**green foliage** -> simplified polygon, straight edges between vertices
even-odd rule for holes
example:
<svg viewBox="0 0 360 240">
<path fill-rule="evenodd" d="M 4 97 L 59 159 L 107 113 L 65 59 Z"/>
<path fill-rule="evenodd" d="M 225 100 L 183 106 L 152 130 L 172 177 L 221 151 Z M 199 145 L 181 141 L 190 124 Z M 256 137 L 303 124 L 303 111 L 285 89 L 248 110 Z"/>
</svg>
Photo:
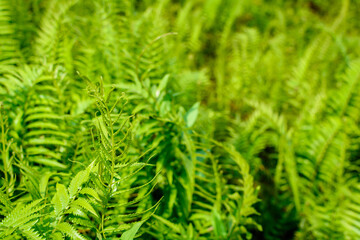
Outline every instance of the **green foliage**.
<svg viewBox="0 0 360 240">
<path fill-rule="evenodd" d="M 316 0 L 285 1 L 281 0 L 153 0 L 136 1 L 128 0 L 45 0 L 0 0 L 0 239 L 7 239 L 252 239 L 360 239 L 360 140 L 360 69 L 359 0 L 346 0 L 332 2 Z"/>
</svg>

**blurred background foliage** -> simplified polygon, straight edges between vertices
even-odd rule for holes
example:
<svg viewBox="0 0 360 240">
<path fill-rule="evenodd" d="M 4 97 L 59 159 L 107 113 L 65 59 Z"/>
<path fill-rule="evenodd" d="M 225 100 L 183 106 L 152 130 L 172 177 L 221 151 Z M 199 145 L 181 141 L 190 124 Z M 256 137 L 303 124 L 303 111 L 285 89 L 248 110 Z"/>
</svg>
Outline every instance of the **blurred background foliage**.
<svg viewBox="0 0 360 240">
<path fill-rule="evenodd" d="M 59 0 L 0 0 L 0 156 L 0 239 L 292 239 L 360 239 L 360 234 L 360 93 L 360 0 L 327 1 L 313 0 Z"/>
</svg>

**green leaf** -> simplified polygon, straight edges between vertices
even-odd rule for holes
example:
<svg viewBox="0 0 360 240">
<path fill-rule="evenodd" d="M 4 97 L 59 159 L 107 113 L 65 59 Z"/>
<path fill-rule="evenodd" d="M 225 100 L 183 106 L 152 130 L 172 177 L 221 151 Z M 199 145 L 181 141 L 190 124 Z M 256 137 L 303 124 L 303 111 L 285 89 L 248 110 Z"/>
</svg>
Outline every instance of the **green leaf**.
<svg viewBox="0 0 360 240">
<path fill-rule="evenodd" d="M 212 224 L 214 228 L 215 236 L 221 239 L 226 239 L 227 234 L 225 225 L 224 224 L 219 213 L 218 213 L 216 209 L 213 209 L 212 214 Z"/>
<path fill-rule="evenodd" d="M 164 75 L 166 76 L 161 80 L 156 92 L 156 97 L 158 97 L 161 93 L 162 92 L 163 92 L 166 87 L 167 86 L 170 75 L 166 74 L 168 75 Z"/>
<path fill-rule="evenodd" d="M 71 239 L 76 240 L 86 240 L 86 238 L 84 237 L 78 232 L 76 230 L 73 226 L 66 222 L 61 222 L 63 223 L 57 224 L 56 229 L 63 233 L 64 234 L 70 237 Z"/>
<path fill-rule="evenodd" d="M 56 215 L 59 215 L 68 205 L 70 200 L 66 187 L 62 184 L 57 183 L 56 188 L 57 191 L 52 200 L 52 204 L 54 204 L 55 212 Z"/>
<path fill-rule="evenodd" d="M 120 239 L 123 240 L 133 240 L 136 234 L 143 223 L 143 221 L 142 221 L 135 223 L 130 229 L 123 233 Z"/>
<path fill-rule="evenodd" d="M 12 208 L 11 204 L 12 204 L 9 198 L 6 194 L 5 195 L 1 189 L 0 190 L 0 201 L 5 207 L 8 211 L 11 210 L 12 210 Z"/>
<path fill-rule="evenodd" d="M 28 238 L 26 239 L 39 240 L 44 240 L 46 239 L 42 237 L 39 232 L 35 231 L 36 230 L 29 228 L 25 228 L 27 229 L 21 229 L 22 234 L 26 236 Z"/>
<path fill-rule="evenodd" d="M 81 189 L 80 193 L 82 194 L 86 194 L 91 196 L 95 198 L 96 200 L 101 201 L 101 200 L 98 194 L 94 189 L 86 187 L 86 188 Z"/>
<path fill-rule="evenodd" d="M 40 157 L 28 157 L 29 161 L 41 164 L 46 166 L 53 167 L 59 169 L 66 169 L 67 167 L 67 166 L 63 164 L 58 162 L 58 161 L 51 159 L 44 158 Z"/>
<path fill-rule="evenodd" d="M 93 207 L 86 199 L 82 198 L 79 198 L 75 200 L 72 204 L 74 204 L 88 211 L 98 217 L 98 214 L 97 213 Z"/>
<path fill-rule="evenodd" d="M 194 104 L 186 114 L 185 116 L 185 120 L 187 127 L 192 127 L 194 124 L 197 118 L 199 111 L 199 109 L 200 103 L 198 102 Z"/>
<path fill-rule="evenodd" d="M 88 181 L 90 173 L 92 170 L 94 166 L 95 162 L 93 161 L 86 169 L 79 172 L 76 175 L 72 180 L 70 184 L 69 189 L 70 198 L 73 198 L 77 193 L 80 189 L 81 185 Z"/>
<path fill-rule="evenodd" d="M 39 190 L 42 197 L 45 197 L 47 185 L 48 185 L 49 178 L 55 173 L 52 172 L 48 172 L 44 174 L 41 178 L 39 184 Z"/>
<path fill-rule="evenodd" d="M 79 172 L 78 172 L 74 178 L 72 180 L 69 187 L 69 193 L 71 198 L 73 198 L 78 191 L 79 191 L 81 186 L 84 182 L 86 176 L 86 172 L 84 170 Z"/>
<path fill-rule="evenodd" d="M 179 227 L 179 224 L 172 223 L 172 222 L 158 215 L 155 215 L 154 213 L 153 217 L 161 222 L 171 229 L 177 233 L 181 233 L 181 229 L 182 229 L 180 225 Z"/>
</svg>

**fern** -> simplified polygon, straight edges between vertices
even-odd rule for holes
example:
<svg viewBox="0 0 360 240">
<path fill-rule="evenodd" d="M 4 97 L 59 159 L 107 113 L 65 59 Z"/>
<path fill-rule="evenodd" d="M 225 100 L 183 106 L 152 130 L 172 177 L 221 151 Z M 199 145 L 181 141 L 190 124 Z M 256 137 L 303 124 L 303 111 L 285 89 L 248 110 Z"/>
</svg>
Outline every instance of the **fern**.
<svg viewBox="0 0 360 240">
<path fill-rule="evenodd" d="M 106 1 L 54 0 L 0 0 L 0 239 L 311 239 L 360 239 L 359 180 L 360 135 L 359 122 L 359 82 L 360 76 L 359 53 L 359 2 L 346 0 L 335 2 L 312 0 L 287 1 L 279 0 L 238 1 L 234 0 L 160 0 L 150 1 L 110 0 Z"/>
<path fill-rule="evenodd" d="M 19 204 L 2 220 L 0 224 L 1 234 L 0 236 L 3 238 L 10 238 L 8 237 L 16 238 L 20 236 L 30 237 L 30 239 L 43 239 L 38 232 L 37 232 L 31 228 L 36 224 L 38 218 L 41 216 L 39 212 L 44 207 L 39 204 L 43 201 L 40 199 L 33 202 L 27 205 Z"/>
</svg>

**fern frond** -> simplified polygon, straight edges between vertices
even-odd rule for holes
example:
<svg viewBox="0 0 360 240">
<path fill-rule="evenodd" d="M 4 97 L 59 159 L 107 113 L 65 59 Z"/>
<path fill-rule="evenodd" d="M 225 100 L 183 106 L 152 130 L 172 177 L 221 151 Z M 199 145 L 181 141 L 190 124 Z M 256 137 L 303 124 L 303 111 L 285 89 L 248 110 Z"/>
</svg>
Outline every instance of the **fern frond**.
<svg viewBox="0 0 360 240">
<path fill-rule="evenodd" d="M 61 223 L 56 225 L 56 229 L 60 231 L 63 234 L 70 237 L 71 239 L 76 240 L 86 240 L 86 238 L 79 233 L 71 224 L 64 222 Z"/>
<path fill-rule="evenodd" d="M 12 7 L 10 1 L 6 0 L 1 0 L 0 3 L 0 42 L 2 43 L 0 47 L 0 73 L 3 73 L 4 69 L 6 69 L 6 66 L 12 65 L 16 64 L 20 62 L 19 55 L 19 45 L 16 38 L 15 26 L 13 18 Z"/>
<path fill-rule="evenodd" d="M 24 234 L 30 234 L 30 236 L 34 236 L 40 238 L 40 234 L 31 229 L 31 226 L 27 226 L 28 223 L 39 218 L 41 215 L 39 212 L 46 206 L 39 204 L 44 200 L 40 199 L 32 202 L 27 205 L 19 204 L 0 222 L 0 228 L 4 230 L 0 234 L 0 236 L 3 238 L 11 236 L 17 232 L 15 231 L 20 231 L 24 230 Z"/>
</svg>

